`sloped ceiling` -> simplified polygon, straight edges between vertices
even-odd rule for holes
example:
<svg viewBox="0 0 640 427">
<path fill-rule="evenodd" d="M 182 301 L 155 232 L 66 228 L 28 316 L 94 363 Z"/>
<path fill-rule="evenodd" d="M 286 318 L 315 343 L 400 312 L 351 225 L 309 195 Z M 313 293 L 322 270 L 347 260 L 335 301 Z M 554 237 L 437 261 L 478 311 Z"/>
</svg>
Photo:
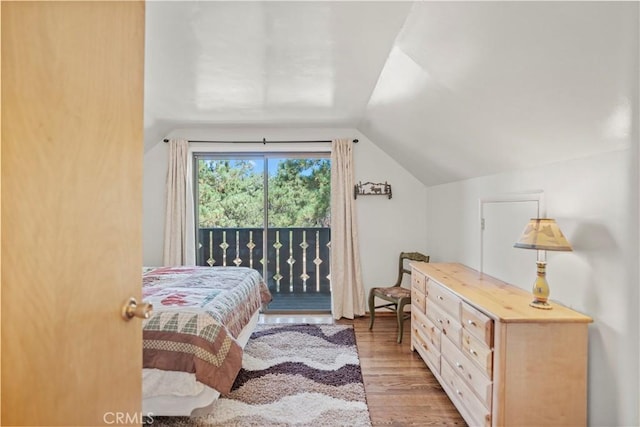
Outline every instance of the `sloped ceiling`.
<svg viewBox="0 0 640 427">
<path fill-rule="evenodd" d="M 362 118 L 371 94 L 395 40 L 411 8 L 408 2 L 225 2 L 178 2 L 147 2 L 146 37 L 145 112 L 146 144 L 154 144 L 172 129 L 213 125 L 230 126 L 356 127 Z"/>
<path fill-rule="evenodd" d="M 638 121 L 638 2 L 346 2 L 183 2 L 147 2 L 145 101 L 145 148 L 151 147 L 173 129 L 198 126 L 355 127 L 428 186 L 513 169 L 539 165 L 627 147 Z"/>
</svg>

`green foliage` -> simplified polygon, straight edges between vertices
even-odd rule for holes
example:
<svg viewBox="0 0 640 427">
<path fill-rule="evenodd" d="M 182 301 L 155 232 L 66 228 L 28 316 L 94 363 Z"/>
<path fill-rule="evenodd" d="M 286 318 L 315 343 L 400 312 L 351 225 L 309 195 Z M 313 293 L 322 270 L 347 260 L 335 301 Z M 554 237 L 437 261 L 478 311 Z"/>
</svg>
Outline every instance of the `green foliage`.
<svg viewBox="0 0 640 427">
<path fill-rule="evenodd" d="M 198 162 L 199 210 L 199 226 L 203 228 L 208 227 L 262 227 L 264 206 L 263 177 L 262 173 L 257 171 L 252 161 L 244 160 L 217 160 L 203 159 Z M 330 225 L 330 159 L 287 159 L 279 162 L 275 173 L 270 170 L 269 180 L 269 227 L 309 227 Z"/>
<path fill-rule="evenodd" d="M 230 160 L 199 160 L 198 165 L 198 188 L 199 226 L 203 228 L 208 227 L 261 227 L 263 222 L 262 214 L 263 208 L 263 183 L 261 174 L 255 173 L 251 162 L 243 160 L 237 161 L 232 165 Z"/>
</svg>

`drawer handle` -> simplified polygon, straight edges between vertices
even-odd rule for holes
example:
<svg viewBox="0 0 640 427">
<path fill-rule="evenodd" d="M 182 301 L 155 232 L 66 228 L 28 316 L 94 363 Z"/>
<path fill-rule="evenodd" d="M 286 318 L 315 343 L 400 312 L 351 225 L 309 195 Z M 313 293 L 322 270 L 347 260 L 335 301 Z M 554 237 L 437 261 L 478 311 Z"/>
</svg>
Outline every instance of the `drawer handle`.
<svg viewBox="0 0 640 427">
<path fill-rule="evenodd" d="M 461 397 L 463 396 L 462 392 L 460 390 L 456 389 L 456 394 L 460 396 Z"/>
<path fill-rule="evenodd" d="M 423 323 L 421 323 L 421 326 L 426 329 L 427 329 L 427 326 Z"/>
<path fill-rule="evenodd" d="M 463 364 L 462 366 L 459 362 L 456 362 L 456 367 L 460 368 L 458 369 L 464 370 Z"/>
<path fill-rule="evenodd" d="M 472 326 L 477 326 L 477 324 L 472 320 L 468 320 L 468 324 Z"/>
<path fill-rule="evenodd" d="M 469 351 L 472 355 L 477 356 L 478 356 L 478 353 L 472 348 L 470 348 Z"/>
<path fill-rule="evenodd" d="M 426 345 L 422 343 L 421 342 L 421 346 L 422 346 L 424 350 L 428 351 L 428 349 Z"/>
<path fill-rule="evenodd" d="M 437 319 L 437 323 L 438 321 L 441 325 L 442 324 L 445 322 L 441 319 Z"/>
<path fill-rule="evenodd" d="M 441 296 L 439 294 L 437 298 L 440 300 L 444 300 L 445 299 Z"/>
</svg>

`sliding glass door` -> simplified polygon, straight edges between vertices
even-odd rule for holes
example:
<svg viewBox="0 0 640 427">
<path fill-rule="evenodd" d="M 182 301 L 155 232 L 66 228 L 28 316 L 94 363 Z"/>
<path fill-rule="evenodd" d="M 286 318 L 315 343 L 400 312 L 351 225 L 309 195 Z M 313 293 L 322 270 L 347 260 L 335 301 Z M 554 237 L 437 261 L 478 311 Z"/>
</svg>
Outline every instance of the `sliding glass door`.
<svg viewBox="0 0 640 427">
<path fill-rule="evenodd" d="M 195 156 L 195 174 L 197 241 L 197 264 L 213 266 L 246 266 L 261 271 L 275 299 L 268 308 L 272 311 L 330 311 L 330 160 L 327 154 L 297 154 L 226 155 L 199 154 Z"/>
</svg>

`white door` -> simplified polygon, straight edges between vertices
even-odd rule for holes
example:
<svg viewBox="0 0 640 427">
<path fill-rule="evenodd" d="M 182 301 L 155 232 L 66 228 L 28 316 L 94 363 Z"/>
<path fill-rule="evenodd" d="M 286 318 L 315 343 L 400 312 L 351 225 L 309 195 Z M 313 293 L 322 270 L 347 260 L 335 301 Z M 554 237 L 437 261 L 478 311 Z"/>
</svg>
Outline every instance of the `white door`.
<svg viewBox="0 0 640 427">
<path fill-rule="evenodd" d="M 140 319 L 124 322 L 120 312 L 125 299 L 141 297 L 141 251 L 143 121 L 144 2 L 2 2 L 2 79 L 1 204 L 2 220 L 1 381 L 2 425 L 107 425 L 140 424 L 142 344 Z"/>
</svg>

